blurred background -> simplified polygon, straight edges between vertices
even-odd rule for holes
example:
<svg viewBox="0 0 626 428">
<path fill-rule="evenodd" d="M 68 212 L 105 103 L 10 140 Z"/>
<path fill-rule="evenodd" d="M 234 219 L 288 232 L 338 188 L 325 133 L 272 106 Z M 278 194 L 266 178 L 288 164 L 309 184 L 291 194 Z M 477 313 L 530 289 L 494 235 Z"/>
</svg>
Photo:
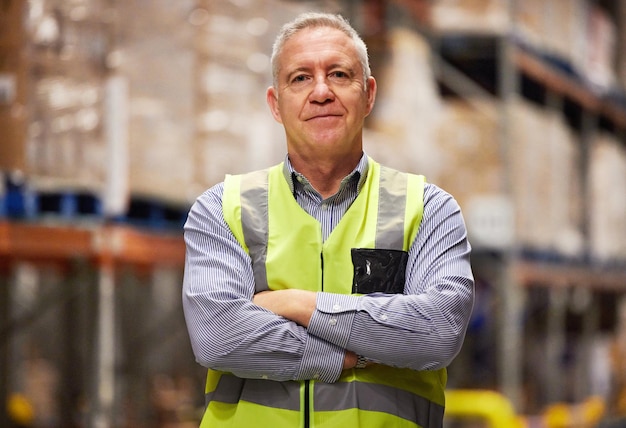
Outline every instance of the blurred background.
<svg viewBox="0 0 626 428">
<path fill-rule="evenodd" d="M 365 130 L 365 151 L 383 164 L 419 174 L 453 194 L 463 209 L 472 243 L 477 299 L 465 346 L 449 370 L 448 426 L 623 427 L 626 410 L 626 0 L 378 0 L 294 1 L 266 0 L 0 0 L 0 404 L 0 427 L 196 427 L 202 412 L 205 370 L 194 362 L 183 319 L 180 299 L 184 253 L 181 230 L 189 207 L 201 192 L 228 174 L 266 167 L 284 159 L 283 129 L 272 120 L 263 95 L 271 82 L 269 56 L 274 37 L 283 23 L 306 9 L 339 12 L 349 18 L 369 46 L 373 72 L 379 83 L 377 104 Z"/>
</svg>

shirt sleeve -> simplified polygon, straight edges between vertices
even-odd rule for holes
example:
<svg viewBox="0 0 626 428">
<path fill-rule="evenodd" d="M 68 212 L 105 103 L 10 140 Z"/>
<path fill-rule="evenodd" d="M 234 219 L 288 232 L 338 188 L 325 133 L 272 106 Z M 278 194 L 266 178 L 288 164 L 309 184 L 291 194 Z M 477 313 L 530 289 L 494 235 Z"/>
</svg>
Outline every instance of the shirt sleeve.
<svg viewBox="0 0 626 428">
<path fill-rule="evenodd" d="M 309 333 L 348 349 L 375 362 L 398 367 L 408 367 L 416 370 L 437 369 L 447 366 L 459 352 L 464 339 L 474 300 L 474 281 L 470 264 L 471 247 L 468 241 L 465 225 L 459 205 L 453 197 L 433 184 L 427 184 L 424 196 L 424 213 L 418 234 L 409 251 L 405 289 L 403 294 L 386 294 L 378 293 L 361 296 L 341 296 L 329 293 L 318 293 L 316 309 L 309 325 Z"/>
<path fill-rule="evenodd" d="M 186 251 L 182 296 L 183 309 L 191 343 L 197 362 L 206 367 L 230 372 L 240 377 L 279 380 L 292 380 L 317 379 L 327 382 L 333 382 L 340 376 L 343 364 L 345 349 L 316 336 L 310 335 L 306 329 L 252 303 L 255 288 L 250 258 L 237 241 L 224 221 L 222 207 L 223 184 L 219 184 L 206 192 L 197 199 L 190 210 L 184 228 Z"/>
</svg>

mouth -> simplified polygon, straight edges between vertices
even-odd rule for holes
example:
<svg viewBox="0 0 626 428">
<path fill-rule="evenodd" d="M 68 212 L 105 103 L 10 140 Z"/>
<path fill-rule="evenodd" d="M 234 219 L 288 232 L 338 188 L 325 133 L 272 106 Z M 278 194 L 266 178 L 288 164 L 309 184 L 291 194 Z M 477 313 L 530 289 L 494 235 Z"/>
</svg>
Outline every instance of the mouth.
<svg viewBox="0 0 626 428">
<path fill-rule="evenodd" d="M 319 114 L 306 119 L 306 121 L 325 119 L 327 119 L 338 118 L 342 116 L 338 114 Z"/>
</svg>

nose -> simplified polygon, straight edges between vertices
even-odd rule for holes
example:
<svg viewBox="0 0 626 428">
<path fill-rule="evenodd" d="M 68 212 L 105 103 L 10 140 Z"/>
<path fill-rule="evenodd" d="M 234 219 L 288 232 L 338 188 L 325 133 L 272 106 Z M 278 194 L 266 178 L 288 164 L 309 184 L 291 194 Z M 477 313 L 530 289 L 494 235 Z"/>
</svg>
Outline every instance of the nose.
<svg viewBox="0 0 626 428">
<path fill-rule="evenodd" d="M 323 103 L 334 100 L 335 95 L 330 86 L 326 76 L 319 76 L 315 79 L 313 88 L 309 98 L 310 102 Z"/>
</svg>

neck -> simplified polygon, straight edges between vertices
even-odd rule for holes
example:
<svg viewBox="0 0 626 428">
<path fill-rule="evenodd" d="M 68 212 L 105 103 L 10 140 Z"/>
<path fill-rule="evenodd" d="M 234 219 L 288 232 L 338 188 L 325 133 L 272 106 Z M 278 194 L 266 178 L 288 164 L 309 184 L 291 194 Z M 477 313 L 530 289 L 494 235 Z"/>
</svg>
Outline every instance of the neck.
<svg viewBox="0 0 626 428">
<path fill-rule="evenodd" d="M 336 157 L 325 159 L 310 159 L 299 156 L 296 154 L 289 153 L 289 158 L 294 169 L 306 177 L 314 188 L 317 190 L 324 199 L 333 195 L 338 191 L 342 180 L 351 173 L 361 159 L 362 153 L 352 154 L 348 156 Z"/>
</svg>

